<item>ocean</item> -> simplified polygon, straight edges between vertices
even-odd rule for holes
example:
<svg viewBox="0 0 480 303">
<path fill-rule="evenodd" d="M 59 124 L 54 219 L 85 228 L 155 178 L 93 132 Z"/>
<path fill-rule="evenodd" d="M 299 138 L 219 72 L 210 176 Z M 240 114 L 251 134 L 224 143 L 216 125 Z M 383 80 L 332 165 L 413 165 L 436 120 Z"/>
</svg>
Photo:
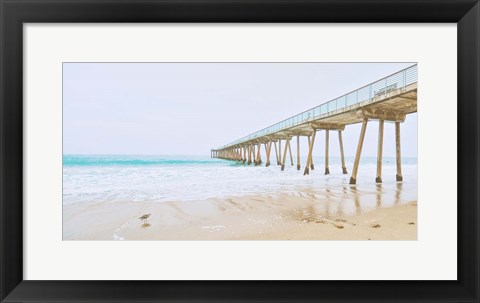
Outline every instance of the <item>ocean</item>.
<svg viewBox="0 0 480 303">
<path fill-rule="evenodd" d="M 295 165 L 291 166 L 288 158 L 283 172 L 272 159 L 270 167 L 249 165 L 205 156 L 165 156 L 143 155 L 63 155 L 63 204 L 89 202 L 159 202 L 199 200 L 256 194 L 273 195 L 284 193 L 294 193 L 302 190 L 302 188 L 327 189 L 341 188 L 348 185 L 353 164 L 354 157 L 345 157 L 349 175 L 342 175 L 340 157 L 330 157 L 330 175 L 324 175 L 324 158 L 320 156 L 314 157 L 315 168 L 309 175 L 303 176 L 305 157 L 301 159 L 302 169 L 298 172 Z M 366 190 L 375 189 L 376 157 L 362 157 L 357 177 L 357 186 Z M 416 188 L 417 178 L 417 158 L 405 157 L 401 159 L 404 181 L 412 190 L 407 191 L 410 196 L 402 198 L 415 200 L 417 196 Z M 394 157 L 384 157 L 382 170 L 383 186 L 395 186 L 396 165 Z"/>
</svg>

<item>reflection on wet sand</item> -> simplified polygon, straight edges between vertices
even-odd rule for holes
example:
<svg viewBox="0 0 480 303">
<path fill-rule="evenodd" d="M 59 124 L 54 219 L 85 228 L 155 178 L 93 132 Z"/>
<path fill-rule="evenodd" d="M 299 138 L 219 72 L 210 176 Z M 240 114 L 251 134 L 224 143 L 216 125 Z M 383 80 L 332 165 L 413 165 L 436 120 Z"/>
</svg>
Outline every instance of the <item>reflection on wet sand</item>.
<svg viewBox="0 0 480 303">
<path fill-rule="evenodd" d="M 65 239 L 93 239 L 112 239 L 121 240 L 142 239 L 146 240 L 161 239 L 175 240 L 244 239 L 354 239 L 372 240 L 379 239 L 416 239 L 416 207 L 417 193 L 416 182 L 407 183 L 385 182 L 381 184 L 364 184 L 317 187 L 311 186 L 300 187 L 293 191 L 278 193 L 270 192 L 264 195 L 236 196 L 195 201 L 175 201 L 159 203 L 137 203 L 133 202 L 77 204 L 64 207 L 65 225 Z M 94 225 L 90 222 L 103 222 Z M 108 221 L 100 220 L 108 217 Z"/>
<path fill-rule="evenodd" d="M 396 185 L 396 191 L 395 200 L 395 204 L 399 204 L 401 201 L 401 194 L 403 186 L 403 182 L 397 182 Z"/>
<path fill-rule="evenodd" d="M 354 185 L 342 186 L 337 189 L 333 187 L 324 190 L 308 188 L 302 188 L 297 195 L 308 199 L 309 203 L 302 208 L 298 207 L 294 211 L 290 213 L 292 219 L 302 222 L 324 223 L 329 221 L 336 222 L 343 222 L 343 217 L 354 215 L 360 215 L 365 212 L 406 203 L 416 200 L 416 186 L 413 184 L 405 185 L 401 182 L 395 182 L 395 183 L 363 185 Z M 283 215 L 288 218 L 289 210 L 286 210 Z M 401 195 L 405 192 L 405 198 Z"/>
<path fill-rule="evenodd" d="M 379 208 L 381 207 L 382 199 L 381 200 L 382 194 L 382 184 L 380 183 L 378 184 L 376 184 L 376 199 L 377 197 L 376 202 L 377 208 Z"/>
<path fill-rule="evenodd" d="M 391 207 L 400 204 L 416 200 L 416 184 L 410 184 L 407 185 L 401 182 L 386 184 L 383 183 L 370 185 L 355 185 L 343 186 L 336 190 L 332 188 L 326 189 L 322 192 L 321 189 L 314 190 L 311 188 L 302 188 L 300 196 L 312 199 L 312 204 L 306 212 L 311 212 L 322 216 L 326 218 L 339 217 L 356 214 L 358 215 L 364 212 L 385 207 Z"/>
<path fill-rule="evenodd" d="M 351 192 L 352 192 L 354 197 L 355 211 L 356 214 L 361 214 L 362 210 L 361 207 L 360 198 L 360 194 L 357 190 L 356 185 L 351 185 Z"/>
</svg>

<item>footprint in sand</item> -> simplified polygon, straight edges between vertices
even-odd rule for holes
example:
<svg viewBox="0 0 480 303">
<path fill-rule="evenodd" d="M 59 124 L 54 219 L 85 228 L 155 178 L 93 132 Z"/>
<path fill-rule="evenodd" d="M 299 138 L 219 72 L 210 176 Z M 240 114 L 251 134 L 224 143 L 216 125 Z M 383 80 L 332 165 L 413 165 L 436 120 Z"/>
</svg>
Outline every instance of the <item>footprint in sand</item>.
<svg viewBox="0 0 480 303">
<path fill-rule="evenodd" d="M 237 208 L 241 210 L 245 210 L 245 208 L 244 208 L 237 203 L 232 200 L 234 199 L 227 199 L 228 202 Z"/>
<path fill-rule="evenodd" d="M 345 219 L 341 218 L 337 218 L 336 220 L 335 218 L 335 222 L 338 222 L 347 223 L 353 226 L 356 226 L 356 224 L 351 222 L 349 222 Z"/>
</svg>

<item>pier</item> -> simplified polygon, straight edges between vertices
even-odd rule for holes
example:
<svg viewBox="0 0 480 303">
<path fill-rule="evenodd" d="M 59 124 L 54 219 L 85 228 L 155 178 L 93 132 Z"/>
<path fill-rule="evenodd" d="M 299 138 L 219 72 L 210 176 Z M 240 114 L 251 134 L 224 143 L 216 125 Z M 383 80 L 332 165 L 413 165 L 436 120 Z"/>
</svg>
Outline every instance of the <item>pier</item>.
<svg viewBox="0 0 480 303">
<path fill-rule="evenodd" d="M 287 162 L 287 155 L 290 164 L 294 165 L 294 159 L 290 142 L 295 139 L 297 143 L 296 158 L 297 170 L 301 170 L 300 155 L 300 136 L 307 137 L 308 144 L 306 148 L 308 153 L 303 172 L 304 175 L 309 175 L 310 171 L 314 170 L 313 151 L 317 131 L 326 131 L 324 175 L 330 174 L 329 165 L 329 148 L 330 134 L 338 134 L 343 175 L 349 173 L 345 164 L 342 133 L 347 125 L 362 123 L 349 184 L 356 184 L 361 154 L 366 130 L 369 120 L 379 120 L 378 139 L 377 168 L 375 182 L 382 183 L 382 158 L 384 121 L 395 123 L 396 161 L 396 181 L 403 181 L 401 166 L 401 154 L 400 133 L 401 125 L 408 114 L 417 112 L 417 65 L 414 65 L 308 110 L 220 147 L 211 150 L 211 157 L 241 162 L 251 165 L 262 165 L 262 146 L 264 151 L 265 166 L 270 166 L 271 153 L 273 149 L 276 162 L 282 172 Z"/>
</svg>

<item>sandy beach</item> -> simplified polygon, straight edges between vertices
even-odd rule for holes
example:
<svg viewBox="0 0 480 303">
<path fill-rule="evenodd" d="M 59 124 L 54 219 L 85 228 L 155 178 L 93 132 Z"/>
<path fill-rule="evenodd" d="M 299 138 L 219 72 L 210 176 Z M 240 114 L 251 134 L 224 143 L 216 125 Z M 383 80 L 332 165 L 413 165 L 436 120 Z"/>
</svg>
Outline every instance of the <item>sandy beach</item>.
<svg viewBox="0 0 480 303">
<path fill-rule="evenodd" d="M 417 201 L 404 194 L 405 186 L 401 183 L 391 185 L 378 185 L 373 192 L 371 186 L 363 188 L 345 186 L 323 192 L 316 192 L 310 189 L 300 189 L 296 192 L 284 193 L 273 195 L 251 195 L 193 201 L 149 202 L 98 202 L 64 204 L 63 240 L 417 240 Z M 147 221 L 143 221 L 138 218 L 145 214 L 151 214 Z"/>
</svg>

